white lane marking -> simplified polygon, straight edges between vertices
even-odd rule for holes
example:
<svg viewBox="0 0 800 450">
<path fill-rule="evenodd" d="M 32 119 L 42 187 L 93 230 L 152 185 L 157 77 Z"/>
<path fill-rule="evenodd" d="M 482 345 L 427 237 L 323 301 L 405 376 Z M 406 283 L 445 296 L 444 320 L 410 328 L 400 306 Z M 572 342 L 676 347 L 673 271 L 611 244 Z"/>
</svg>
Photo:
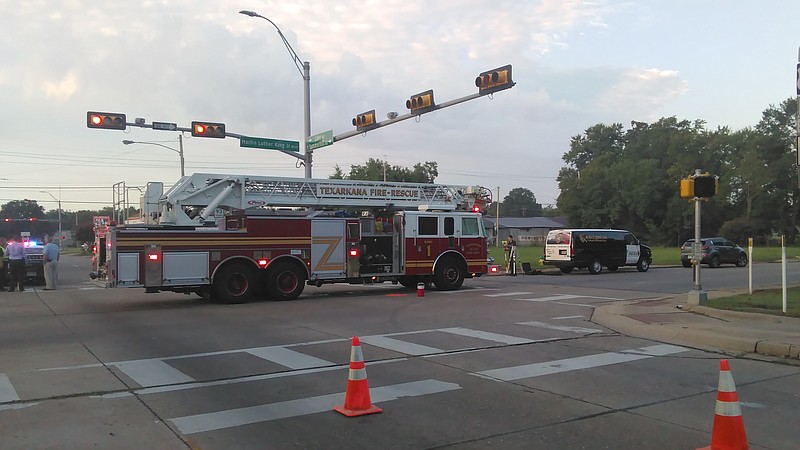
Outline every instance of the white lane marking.
<svg viewBox="0 0 800 450">
<path fill-rule="evenodd" d="M 0 402 L 7 402 L 20 400 L 18 394 L 11 383 L 7 375 L 3 373 L 0 373 Z"/>
<path fill-rule="evenodd" d="M 580 318 L 582 319 L 586 317 L 582 315 L 574 315 L 572 316 L 566 316 L 554 317 L 550 319 L 553 320 L 558 320 L 575 319 Z"/>
<path fill-rule="evenodd" d="M 169 419 L 183 435 L 210 431 L 285 418 L 330 411 L 338 404 L 342 403 L 345 393 L 339 393 L 261 405 Z M 375 403 L 391 401 L 400 398 L 426 395 L 460 389 L 461 385 L 432 379 L 369 389 L 371 400 Z"/>
<path fill-rule="evenodd" d="M 117 363 L 113 364 L 134 381 L 144 387 L 171 384 L 190 382 L 195 380 L 182 372 L 160 360 L 153 359 L 149 360 L 145 360 Z"/>
<path fill-rule="evenodd" d="M 268 360 L 292 369 L 303 369 L 315 367 L 335 365 L 334 363 L 298 352 L 279 346 L 273 347 L 264 347 L 256 349 L 250 349 L 245 352 L 263 359 Z"/>
<path fill-rule="evenodd" d="M 441 329 L 438 331 L 459 335 L 478 338 L 486 340 L 509 344 L 508 345 L 529 343 L 534 342 L 529 339 L 495 333 L 457 327 L 452 328 L 447 328 Z"/>
<path fill-rule="evenodd" d="M 593 308 L 593 309 L 597 307 L 597 305 L 582 304 L 576 303 L 569 303 L 556 301 L 553 303 L 569 306 L 577 306 L 582 307 Z"/>
<path fill-rule="evenodd" d="M 361 342 L 410 355 L 423 355 L 436 353 L 440 353 L 444 350 L 422 345 L 398 340 L 379 335 L 360 337 Z"/>
<path fill-rule="evenodd" d="M 511 296 L 526 295 L 531 293 L 526 291 L 527 292 L 506 292 L 494 294 L 484 294 L 485 297 L 500 297 Z"/>
<path fill-rule="evenodd" d="M 542 322 L 534 321 L 518 323 L 516 324 L 519 325 L 529 326 L 567 332 L 589 334 L 601 333 L 604 331 L 600 329 L 566 326 L 554 325 Z"/>
<path fill-rule="evenodd" d="M 521 298 L 515 299 L 522 301 L 539 302 L 543 302 L 563 300 L 573 299 L 577 298 L 581 298 L 584 296 L 577 295 L 559 294 L 553 296 L 533 298 Z"/>
<path fill-rule="evenodd" d="M 686 348 L 668 345 L 656 345 L 652 346 L 616 352 L 611 352 L 546 362 L 519 366 L 495 369 L 473 373 L 475 375 L 501 381 L 510 381 L 572 371 L 635 361 L 659 355 L 665 355 L 688 351 Z"/>
</svg>

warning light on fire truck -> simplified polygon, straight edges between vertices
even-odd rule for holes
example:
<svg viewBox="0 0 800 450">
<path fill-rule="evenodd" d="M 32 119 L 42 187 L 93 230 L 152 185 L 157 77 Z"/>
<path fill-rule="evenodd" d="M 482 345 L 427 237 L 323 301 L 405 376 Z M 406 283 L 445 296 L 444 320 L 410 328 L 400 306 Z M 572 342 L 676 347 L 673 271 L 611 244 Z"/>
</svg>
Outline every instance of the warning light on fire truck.
<svg viewBox="0 0 800 450">
<path fill-rule="evenodd" d="M 226 138 L 225 124 L 221 123 L 206 122 L 196 121 L 192 121 L 192 127 L 191 132 L 192 136 L 197 137 L 220 138 Z"/>
<path fill-rule="evenodd" d="M 94 128 L 107 129 L 126 130 L 126 115 L 119 113 L 112 113 L 88 111 L 87 114 L 87 128 Z"/>
<path fill-rule="evenodd" d="M 513 87 L 515 84 L 512 80 L 512 65 L 507 65 L 492 70 L 481 73 L 475 80 L 476 87 L 479 87 L 479 95 L 485 95 Z"/>
<path fill-rule="evenodd" d="M 375 125 L 375 110 L 371 110 L 357 115 L 352 121 L 352 123 L 358 130 L 371 127 Z"/>
<path fill-rule="evenodd" d="M 433 90 L 431 89 L 418 94 L 413 95 L 410 99 L 406 101 L 406 107 L 410 109 L 411 113 L 423 113 L 428 111 L 435 105 L 434 101 L 434 97 Z"/>
</svg>

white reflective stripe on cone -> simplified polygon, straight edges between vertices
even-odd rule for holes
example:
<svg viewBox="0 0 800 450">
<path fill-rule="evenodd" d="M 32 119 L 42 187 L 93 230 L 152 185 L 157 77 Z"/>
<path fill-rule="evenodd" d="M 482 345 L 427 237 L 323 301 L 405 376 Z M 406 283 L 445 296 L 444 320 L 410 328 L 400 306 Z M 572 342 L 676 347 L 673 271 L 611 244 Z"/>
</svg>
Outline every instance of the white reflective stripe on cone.
<svg viewBox="0 0 800 450">
<path fill-rule="evenodd" d="M 350 369 L 348 379 L 352 381 L 356 381 L 365 380 L 367 379 L 367 376 L 365 368 L 360 368 L 362 369 Z"/>
<path fill-rule="evenodd" d="M 358 346 L 352 346 L 351 351 L 351 362 L 362 362 L 363 360 L 363 354 L 360 345 Z"/>
<path fill-rule="evenodd" d="M 736 390 L 733 378 L 730 371 L 721 371 L 719 378 L 719 384 L 718 391 L 723 392 L 735 392 Z"/>
<path fill-rule="evenodd" d="M 740 405 L 738 401 L 734 402 L 726 402 L 717 400 L 715 410 L 715 414 L 720 416 L 733 417 L 742 416 Z"/>
</svg>

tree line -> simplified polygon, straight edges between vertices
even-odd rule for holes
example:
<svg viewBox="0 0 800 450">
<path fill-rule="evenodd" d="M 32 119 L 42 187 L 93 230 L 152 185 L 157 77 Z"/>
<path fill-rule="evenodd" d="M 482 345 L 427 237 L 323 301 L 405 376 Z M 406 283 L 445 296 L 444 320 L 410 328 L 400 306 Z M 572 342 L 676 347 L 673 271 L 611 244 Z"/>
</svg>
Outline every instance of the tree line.
<svg viewBox="0 0 800 450">
<path fill-rule="evenodd" d="M 663 118 L 651 124 L 633 121 L 627 131 L 621 124 L 595 125 L 571 139 L 569 151 L 563 155 L 564 165 L 558 175 L 560 194 L 557 201 L 558 210 L 575 227 L 616 227 L 630 230 L 651 244 L 674 246 L 694 236 L 694 205 L 679 197 L 679 181 L 699 169 L 719 177 L 719 193 L 702 205 L 701 226 L 703 236 L 722 235 L 744 244 L 749 236 L 765 244 L 777 235 L 785 235 L 791 244 L 797 239 L 798 198 L 799 194 L 795 147 L 797 101 L 789 98 L 780 105 L 767 108 L 756 126 L 736 131 L 723 127 L 708 131 L 703 121 L 678 120 L 674 117 Z"/>
</svg>

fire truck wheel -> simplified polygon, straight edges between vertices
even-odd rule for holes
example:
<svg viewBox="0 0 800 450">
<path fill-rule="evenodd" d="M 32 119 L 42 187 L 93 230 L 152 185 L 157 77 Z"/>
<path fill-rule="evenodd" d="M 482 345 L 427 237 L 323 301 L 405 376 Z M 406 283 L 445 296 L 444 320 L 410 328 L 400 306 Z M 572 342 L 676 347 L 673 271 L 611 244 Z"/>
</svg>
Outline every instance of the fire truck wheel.
<svg viewBox="0 0 800 450">
<path fill-rule="evenodd" d="M 270 297 L 277 301 L 293 300 L 300 296 L 303 291 L 304 287 L 305 276 L 296 265 L 288 262 L 280 262 L 274 267 L 269 269 L 267 277 L 267 287 Z"/>
<path fill-rule="evenodd" d="M 464 263 L 456 258 L 452 257 L 447 257 L 437 263 L 434 275 L 434 283 L 437 288 L 441 290 L 456 290 L 462 285 L 465 277 L 465 270 Z"/>
<path fill-rule="evenodd" d="M 213 285 L 216 296 L 221 302 L 229 304 L 235 304 L 247 302 L 254 295 L 255 289 L 255 284 L 253 281 L 255 277 L 254 271 L 244 264 L 236 263 L 229 263 L 220 269 L 220 272 L 215 276 Z"/>
</svg>

